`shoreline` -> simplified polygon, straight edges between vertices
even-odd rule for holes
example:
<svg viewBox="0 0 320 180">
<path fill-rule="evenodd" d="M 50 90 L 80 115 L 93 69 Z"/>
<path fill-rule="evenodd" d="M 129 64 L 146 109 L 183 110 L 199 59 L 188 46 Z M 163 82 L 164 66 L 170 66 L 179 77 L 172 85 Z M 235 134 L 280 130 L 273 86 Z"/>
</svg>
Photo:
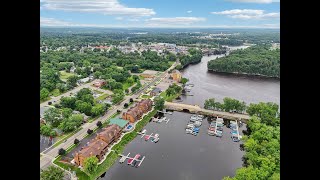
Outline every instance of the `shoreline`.
<svg viewBox="0 0 320 180">
<path fill-rule="evenodd" d="M 218 71 L 210 69 L 206 70 L 211 73 L 223 74 L 228 75 L 240 76 L 251 77 L 261 78 L 270 79 L 280 80 L 280 77 L 270 76 L 259 74 L 250 74 L 246 73 L 232 72 Z"/>
</svg>

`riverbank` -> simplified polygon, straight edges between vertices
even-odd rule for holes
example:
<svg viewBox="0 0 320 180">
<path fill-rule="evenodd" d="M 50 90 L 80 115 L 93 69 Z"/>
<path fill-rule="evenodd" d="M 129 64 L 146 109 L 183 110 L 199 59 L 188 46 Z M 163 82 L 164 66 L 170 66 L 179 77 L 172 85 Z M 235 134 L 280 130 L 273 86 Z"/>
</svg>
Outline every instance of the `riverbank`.
<svg viewBox="0 0 320 180">
<path fill-rule="evenodd" d="M 269 79 L 273 79 L 280 80 L 280 77 L 270 76 L 265 75 L 261 74 L 252 74 L 241 72 L 242 73 L 238 72 L 232 72 L 218 71 L 216 70 L 208 69 L 208 72 L 213 73 L 221 74 L 232 75 L 239 76 L 254 77 L 259 77 Z"/>
</svg>

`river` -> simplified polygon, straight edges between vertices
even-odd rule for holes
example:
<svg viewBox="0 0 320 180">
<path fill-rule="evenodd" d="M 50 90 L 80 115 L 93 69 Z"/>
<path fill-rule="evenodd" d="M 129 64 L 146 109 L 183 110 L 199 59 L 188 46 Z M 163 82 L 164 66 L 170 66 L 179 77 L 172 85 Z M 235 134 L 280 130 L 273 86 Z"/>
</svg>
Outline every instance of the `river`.
<svg viewBox="0 0 320 180">
<path fill-rule="evenodd" d="M 206 134 L 209 122 L 204 120 L 198 136 L 193 136 L 185 133 L 185 128 L 190 116 L 188 113 L 174 112 L 173 115 L 166 115 L 166 117 L 171 119 L 167 124 L 163 122 L 160 124 L 152 122 L 146 125 L 147 134 L 154 133 L 158 133 L 160 138 L 159 143 L 146 142 L 138 136 L 125 147 L 124 154 L 128 154 L 130 152 L 133 157 L 136 153 L 146 156 L 141 166 L 137 168 L 129 166 L 125 163 L 121 164 L 117 162 L 109 169 L 103 179 L 108 180 L 126 180 L 130 179 L 135 180 L 165 180 L 217 180 L 221 179 L 225 176 L 234 176 L 236 169 L 241 167 L 242 163 L 241 159 L 244 153 L 239 148 L 239 144 L 231 141 L 230 129 L 224 127 L 223 137 L 221 139 L 214 136 L 210 136 Z M 268 102 L 274 102 L 280 104 L 280 80 L 262 78 L 212 73 L 207 72 L 207 62 L 219 56 L 214 55 L 202 57 L 202 62 L 194 65 L 190 65 L 182 72 L 183 76 L 189 79 L 194 85 L 189 93 L 195 95 L 182 97 L 183 103 L 193 104 L 197 104 L 203 107 L 204 99 L 214 98 L 221 102 L 224 97 L 235 98 L 249 103 L 253 102 L 256 103 L 261 101 Z"/>
</svg>

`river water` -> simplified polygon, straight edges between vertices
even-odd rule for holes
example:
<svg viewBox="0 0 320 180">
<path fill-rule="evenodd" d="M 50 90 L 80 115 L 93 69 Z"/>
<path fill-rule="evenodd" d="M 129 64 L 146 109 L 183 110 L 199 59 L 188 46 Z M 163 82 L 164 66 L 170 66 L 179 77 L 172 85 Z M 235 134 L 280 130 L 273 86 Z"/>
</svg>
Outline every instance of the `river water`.
<svg viewBox="0 0 320 180">
<path fill-rule="evenodd" d="M 185 133 L 185 127 L 191 115 L 187 113 L 178 112 L 174 112 L 173 115 L 166 115 L 166 117 L 171 119 L 167 124 L 163 122 L 160 124 L 152 122 L 146 125 L 147 134 L 154 133 L 158 133 L 160 138 L 158 143 L 147 142 L 138 136 L 126 146 L 124 153 L 133 156 L 138 153 L 142 155 L 146 156 L 141 166 L 137 168 L 129 166 L 125 163 L 121 164 L 117 162 L 109 169 L 103 179 L 108 180 L 151 180 L 217 180 L 221 179 L 225 176 L 233 176 L 237 168 L 241 168 L 242 164 L 241 159 L 244 153 L 239 148 L 239 143 L 232 142 L 231 138 L 230 129 L 224 127 L 223 137 L 221 139 L 214 136 L 210 136 L 206 134 L 209 122 L 204 120 L 198 136 L 193 136 Z M 184 77 L 188 78 L 194 85 L 189 93 L 195 95 L 182 97 L 182 102 L 190 104 L 197 104 L 203 107 L 204 99 L 214 98 L 220 101 L 225 97 L 230 97 L 245 101 L 247 103 L 264 101 L 265 102 L 274 102 L 280 104 L 280 81 L 271 79 L 211 73 L 207 72 L 207 61 L 214 59 L 219 56 L 215 56 L 203 57 L 202 62 L 188 67 L 182 72 Z"/>
</svg>

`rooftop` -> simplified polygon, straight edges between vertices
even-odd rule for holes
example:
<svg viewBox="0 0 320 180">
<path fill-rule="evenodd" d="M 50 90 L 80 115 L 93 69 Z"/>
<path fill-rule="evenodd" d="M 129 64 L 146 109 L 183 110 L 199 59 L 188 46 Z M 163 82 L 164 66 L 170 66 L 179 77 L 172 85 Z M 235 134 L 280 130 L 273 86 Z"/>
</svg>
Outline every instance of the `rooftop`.
<svg viewBox="0 0 320 180">
<path fill-rule="evenodd" d="M 111 118 L 109 123 L 110 125 L 115 124 L 121 127 L 122 128 L 126 126 L 129 121 L 121 119 L 122 118 L 112 118 L 112 120 Z"/>
</svg>

